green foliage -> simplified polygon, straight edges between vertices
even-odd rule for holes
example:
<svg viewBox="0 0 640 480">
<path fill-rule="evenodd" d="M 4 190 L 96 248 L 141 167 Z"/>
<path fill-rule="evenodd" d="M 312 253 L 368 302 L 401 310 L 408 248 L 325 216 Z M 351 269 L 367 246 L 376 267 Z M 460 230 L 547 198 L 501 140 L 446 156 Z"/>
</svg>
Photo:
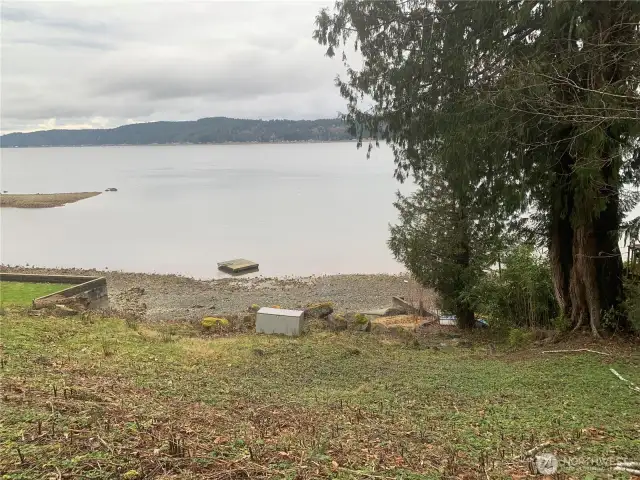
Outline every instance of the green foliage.
<svg viewBox="0 0 640 480">
<path fill-rule="evenodd" d="M 472 292 L 483 273 L 496 259 L 496 254 L 505 238 L 505 230 L 502 224 L 487 216 L 484 208 L 477 201 L 479 194 L 469 187 L 464 193 L 451 186 L 453 174 L 439 170 L 431 173 L 411 196 L 405 197 L 399 194 L 395 205 L 399 212 L 400 223 L 391 227 L 390 247 L 396 259 L 403 263 L 412 274 L 422 285 L 435 289 L 439 294 L 443 310 L 455 312 L 462 327 L 472 327 L 474 323 Z"/>
<path fill-rule="evenodd" d="M 521 348 L 529 344 L 533 339 L 533 333 L 530 331 L 526 331 L 522 329 L 518 328 L 513 328 L 509 330 L 508 339 L 508 343 L 510 347 L 515 348 Z"/>
<path fill-rule="evenodd" d="M 552 325 L 553 329 L 563 332 L 570 330 L 571 326 L 571 321 L 561 312 L 558 316 L 553 319 Z"/>
<path fill-rule="evenodd" d="M 359 325 L 363 325 L 367 323 L 369 321 L 368 320 L 367 316 L 361 313 L 357 313 L 354 317 L 354 323 L 358 324 Z"/>
<path fill-rule="evenodd" d="M 214 328 L 218 328 L 228 327 L 229 323 L 228 319 L 224 318 L 212 317 L 204 317 L 201 322 L 202 327 L 208 330 Z"/>
<path fill-rule="evenodd" d="M 478 284 L 473 294 L 482 315 L 487 317 L 492 325 L 513 326 L 527 328 L 544 328 L 563 327 L 564 320 L 560 320 L 550 274 L 548 259 L 537 254 L 531 245 L 520 245 L 508 251 L 503 260 L 501 271 L 491 270 Z"/>
<path fill-rule="evenodd" d="M 369 148 L 382 139 L 392 143 L 399 180 L 412 176 L 428 196 L 434 191 L 434 175 L 441 178 L 449 198 L 415 202 L 412 198 L 401 207 L 412 209 L 411 203 L 428 205 L 424 218 L 442 220 L 432 233 L 425 221 L 421 233 L 433 237 L 424 241 L 411 232 L 392 231 L 393 253 L 458 307 L 478 273 L 472 265 L 474 255 L 482 256 L 483 248 L 473 249 L 454 238 L 471 238 L 493 226 L 508 225 L 551 250 L 555 283 L 567 316 L 573 323 L 580 312 L 593 312 L 592 329 L 598 331 L 601 310 L 615 309 L 622 298 L 619 241 L 611 232 L 621 232 L 621 219 L 631 203 L 625 197 L 624 184 L 640 184 L 640 157 L 637 144 L 640 137 L 640 76 L 636 67 L 640 59 L 640 2 L 498 2 L 338 1 L 332 14 L 326 8 L 317 15 L 314 37 L 330 57 L 341 54 L 348 71 L 336 83 L 347 103 L 346 122 L 358 133 L 360 146 L 367 131 L 377 133 Z M 569 294 L 571 290 L 589 292 L 589 304 L 600 303 L 599 308 L 587 308 L 587 294 L 576 297 Z M 449 262 L 449 280 L 434 263 Z M 353 46 L 365 60 L 349 63 Z M 455 241 L 439 231 L 450 231 Z M 525 220 L 522 212 L 535 211 Z M 404 219 L 401 228 L 411 224 Z"/>
<path fill-rule="evenodd" d="M 0 137 L 0 146 L 5 147 L 13 147 L 98 145 L 136 145 L 186 143 L 269 142 L 326 141 L 349 140 L 353 137 L 340 119 L 300 120 L 272 120 L 266 121 L 215 117 L 185 122 L 153 122 L 123 126 L 111 129 L 57 130 L 7 134 Z"/>
</svg>

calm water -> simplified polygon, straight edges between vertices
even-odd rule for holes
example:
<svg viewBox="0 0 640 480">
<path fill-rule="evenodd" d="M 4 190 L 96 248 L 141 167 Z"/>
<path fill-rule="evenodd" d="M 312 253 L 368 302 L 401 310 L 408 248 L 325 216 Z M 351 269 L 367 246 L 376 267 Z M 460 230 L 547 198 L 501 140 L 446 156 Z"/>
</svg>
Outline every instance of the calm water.
<svg viewBox="0 0 640 480">
<path fill-rule="evenodd" d="M 388 224 L 397 218 L 392 202 L 399 185 L 394 179 L 392 153 L 386 145 L 374 151 L 370 160 L 352 143 L 317 144 L 115 147 L 2 149 L 0 189 L 15 193 L 47 193 L 104 190 L 109 187 L 119 188 L 117 193 L 107 193 L 56 209 L 1 209 L 1 261 L 6 264 L 27 264 L 50 267 L 79 267 L 143 272 L 178 273 L 204 278 L 219 277 L 217 262 L 242 256 L 259 262 L 262 276 L 303 275 L 330 273 L 395 273 L 403 270 L 387 249 Z"/>
</svg>

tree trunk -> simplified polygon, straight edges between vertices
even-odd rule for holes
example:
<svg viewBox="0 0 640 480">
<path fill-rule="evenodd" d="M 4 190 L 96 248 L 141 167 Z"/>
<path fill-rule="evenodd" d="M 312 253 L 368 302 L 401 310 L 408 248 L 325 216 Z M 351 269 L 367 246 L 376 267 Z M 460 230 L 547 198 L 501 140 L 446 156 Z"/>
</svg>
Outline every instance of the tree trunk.
<svg viewBox="0 0 640 480">
<path fill-rule="evenodd" d="M 468 278 L 463 278 L 470 274 L 471 258 L 471 240 L 469 219 L 467 213 L 467 207 L 470 201 L 464 194 L 460 200 L 459 220 L 461 228 L 458 248 L 459 252 L 457 256 L 456 262 L 461 269 L 460 274 L 462 277 L 458 279 L 458 292 L 463 292 L 467 286 L 468 282 Z M 455 311 L 458 327 L 464 329 L 470 329 L 474 327 L 475 323 L 475 314 L 473 309 L 469 303 L 465 300 L 457 300 Z"/>
<path fill-rule="evenodd" d="M 622 259 L 618 244 L 621 216 L 619 199 L 620 141 L 611 134 L 610 127 L 605 127 L 606 138 L 587 161 L 578 162 L 569 154 L 575 131 L 573 127 L 569 126 L 558 132 L 557 162 L 554 166 L 553 196 L 551 204 L 549 252 L 557 301 L 566 318 L 570 318 L 575 330 L 588 325 L 593 335 L 598 336 L 601 329 L 614 330 L 629 330 L 630 326 L 620 307 L 624 300 Z M 583 88 L 578 90 L 566 86 L 559 91 L 559 101 L 568 104 L 573 101 L 582 102 L 587 91 L 600 89 L 604 86 L 619 81 L 624 74 L 613 59 L 620 58 L 618 50 L 628 37 L 633 35 L 634 23 L 630 21 L 629 3 L 621 2 L 592 2 L 585 18 L 595 27 L 594 42 L 603 44 L 598 49 L 592 48 L 590 62 L 583 62 L 570 73 L 571 81 Z M 586 182 L 584 176 L 588 176 L 590 181 Z M 591 185 L 600 185 L 596 190 Z"/>
<path fill-rule="evenodd" d="M 473 310 L 466 302 L 459 305 L 456 312 L 457 326 L 462 329 L 469 329 L 474 328 L 475 324 L 475 315 Z"/>
<path fill-rule="evenodd" d="M 573 212 L 573 198 L 570 187 L 570 177 L 573 160 L 566 149 L 554 165 L 550 219 L 550 231 L 549 256 L 555 295 L 561 313 L 567 320 L 571 318 L 571 302 L 569 289 L 571 274 L 573 266 L 573 231 L 570 219 Z"/>
</svg>

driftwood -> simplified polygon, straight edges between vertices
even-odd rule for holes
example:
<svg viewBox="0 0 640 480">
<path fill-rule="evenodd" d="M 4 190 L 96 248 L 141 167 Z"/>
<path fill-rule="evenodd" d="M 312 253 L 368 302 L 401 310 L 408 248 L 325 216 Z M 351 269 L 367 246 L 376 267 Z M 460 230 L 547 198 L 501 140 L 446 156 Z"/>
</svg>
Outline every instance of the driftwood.
<svg viewBox="0 0 640 480">
<path fill-rule="evenodd" d="M 640 475 L 640 462 L 621 462 L 616 464 L 614 468 L 615 471 L 620 471 L 634 475 Z"/>
<path fill-rule="evenodd" d="M 597 351 L 589 349 L 574 349 L 572 350 L 557 350 L 545 351 L 541 352 L 544 354 L 551 353 L 569 353 L 586 352 L 593 353 L 605 356 L 610 356 L 610 354 L 609 353 Z"/>
<path fill-rule="evenodd" d="M 635 391 L 640 393 L 640 387 L 636 386 L 634 383 L 623 377 L 615 370 L 612 368 L 610 368 L 611 372 L 618 378 L 622 381 L 628 384 L 631 389 Z"/>
</svg>

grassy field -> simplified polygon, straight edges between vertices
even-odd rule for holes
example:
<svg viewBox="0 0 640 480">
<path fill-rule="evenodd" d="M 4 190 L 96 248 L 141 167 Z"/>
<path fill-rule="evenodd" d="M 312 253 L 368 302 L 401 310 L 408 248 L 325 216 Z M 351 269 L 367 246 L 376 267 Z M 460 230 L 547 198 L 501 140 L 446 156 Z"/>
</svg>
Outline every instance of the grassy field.
<svg viewBox="0 0 640 480">
<path fill-rule="evenodd" d="M 592 354 L 543 354 L 538 350 L 494 353 L 473 336 L 472 346 L 441 349 L 426 348 L 422 338 L 400 339 L 365 333 L 314 333 L 297 339 L 252 335 L 210 336 L 189 325 L 150 325 L 86 316 L 67 319 L 32 318 L 19 311 L 9 311 L 2 318 L 2 404 L 0 410 L 0 471 L 5 479 L 66 478 L 124 479 L 226 479 L 247 478 L 426 479 L 527 478 L 529 466 L 517 457 L 534 446 L 550 442 L 543 450 L 554 453 L 560 460 L 560 478 L 629 478 L 627 474 L 613 473 L 609 463 L 614 460 L 640 460 L 640 396 L 610 372 L 610 366 L 629 379 L 640 384 L 640 354 L 629 345 L 603 342 L 594 348 L 611 352 L 611 357 Z"/>
<path fill-rule="evenodd" d="M 3 280 L 0 284 L 0 305 L 31 305 L 33 299 L 59 291 L 70 286 L 61 284 L 49 283 L 10 282 Z"/>
</svg>

